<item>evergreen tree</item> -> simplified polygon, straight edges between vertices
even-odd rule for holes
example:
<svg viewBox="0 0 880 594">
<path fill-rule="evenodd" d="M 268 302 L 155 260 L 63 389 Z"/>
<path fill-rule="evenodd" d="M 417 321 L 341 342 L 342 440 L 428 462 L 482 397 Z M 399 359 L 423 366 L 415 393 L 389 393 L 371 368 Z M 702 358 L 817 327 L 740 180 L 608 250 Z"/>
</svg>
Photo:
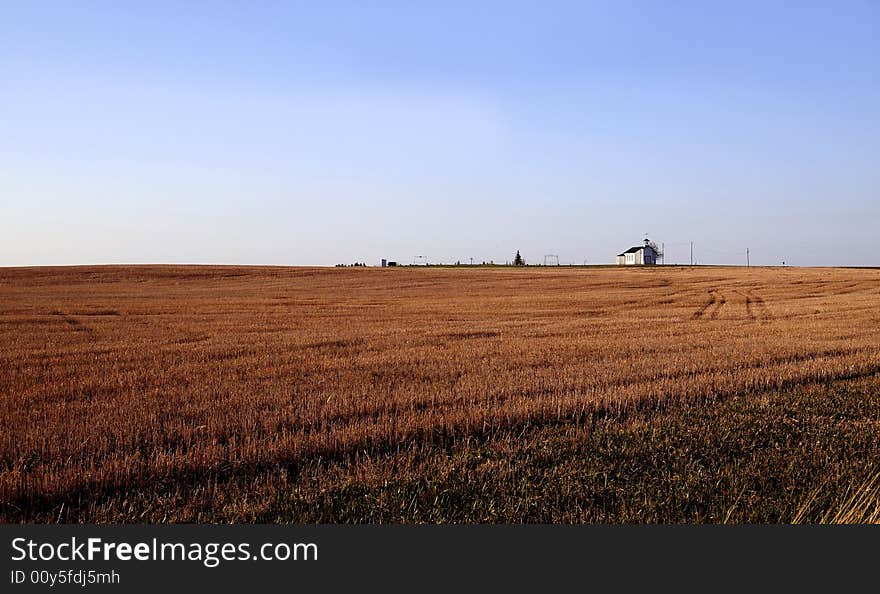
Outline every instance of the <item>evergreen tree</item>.
<svg viewBox="0 0 880 594">
<path fill-rule="evenodd" d="M 516 266 L 524 266 L 525 262 L 521 256 L 519 250 L 517 250 L 515 258 L 513 264 Z"/>
</svg>

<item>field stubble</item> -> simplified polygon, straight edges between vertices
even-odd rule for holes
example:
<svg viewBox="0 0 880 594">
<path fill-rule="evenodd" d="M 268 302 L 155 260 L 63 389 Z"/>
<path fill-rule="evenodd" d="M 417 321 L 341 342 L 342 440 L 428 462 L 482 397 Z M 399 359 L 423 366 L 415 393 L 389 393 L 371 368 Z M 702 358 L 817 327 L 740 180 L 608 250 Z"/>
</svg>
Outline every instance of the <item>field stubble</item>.
<svg viewBox="0 0 880 594">
<path fill-rule="evenodd" d="M 598 422 L 815 383 L 869 377 L 880 370 L 880 270 L 676 268 L 632 269 L 332 269 L 156 266 L 0 269 L 0 520 L 96 521 L 265 519 L 266 496 L 286 497 L 313 472 L 315 494 L 331 484 L 370 484 L 367 460 L 376 455 L 410 461 L 487 440 L 504 440 L 547 425 L 592 432 Z M 237 485 L 235 502 L 223 496 L 224 486 Z M 344 476 L 334 477 L 333 460 L 345 464 Z M 311 517 L 299 512 L 285 519 Z"/>
</svg>

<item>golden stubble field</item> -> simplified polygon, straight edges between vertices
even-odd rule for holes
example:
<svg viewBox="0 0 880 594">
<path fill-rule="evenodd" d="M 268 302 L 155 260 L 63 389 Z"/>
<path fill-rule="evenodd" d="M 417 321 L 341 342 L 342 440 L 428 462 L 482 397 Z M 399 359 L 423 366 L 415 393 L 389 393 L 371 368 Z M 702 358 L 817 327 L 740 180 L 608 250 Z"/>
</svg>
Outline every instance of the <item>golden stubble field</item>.
<svg viewBox="0 0 880 594">
<path fill-rule="evenodd" d="M 880 269 L 723 268 L 464 268 L 340 269 L 252 267 L 112 266 L 0 269 L 0 517 L 26 519 L 48 509 L 71 522 L 93 516 L 62 516 L 64 505 L 100 507 L 102 497 L 133 494 L 161 485 L 179 492 L 228 477 L 285 470 L 307 461 L 374 451 L 392 452 L 439 441 L 513 430 L 548 422 L 585 423 L 593 416 L 762 392 L 807 382 L 867 376 L 880 371 Z"/>
</svg>

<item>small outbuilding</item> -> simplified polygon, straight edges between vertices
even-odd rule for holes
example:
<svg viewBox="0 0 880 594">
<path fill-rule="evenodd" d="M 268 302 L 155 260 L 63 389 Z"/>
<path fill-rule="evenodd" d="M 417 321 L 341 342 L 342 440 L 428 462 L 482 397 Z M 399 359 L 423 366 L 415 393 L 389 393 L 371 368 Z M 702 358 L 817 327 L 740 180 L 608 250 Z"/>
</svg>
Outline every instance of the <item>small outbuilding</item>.
<svg viewBox="0 0 880 594">
<path fill-rule="evenodd" d="M 632 247 L 624 252 L 617 255 L 616 260 L 617 265 L 653 265 L 657 264 L 657 252 L 650 244 L 649 239 L 644 239 L 644 245 Z"/>
</svg>

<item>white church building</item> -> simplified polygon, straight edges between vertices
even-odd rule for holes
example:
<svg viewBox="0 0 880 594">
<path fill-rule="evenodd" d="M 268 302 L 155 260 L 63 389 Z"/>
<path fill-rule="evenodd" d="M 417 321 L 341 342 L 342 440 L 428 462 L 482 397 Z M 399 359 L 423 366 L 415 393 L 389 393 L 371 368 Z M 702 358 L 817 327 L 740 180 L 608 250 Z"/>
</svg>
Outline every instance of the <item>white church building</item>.
<svg viewBox="0 0 880 594">
<path fill-rule="evenodd" d="M 644 245 L 632 247 L 624 252 L 617 255 L 616 260 L 617 265 L 653 265 L 657 264 L 657 258 L 658 254 L 650 244 L 648 239 L 644 239 Z"/>
</svg>

